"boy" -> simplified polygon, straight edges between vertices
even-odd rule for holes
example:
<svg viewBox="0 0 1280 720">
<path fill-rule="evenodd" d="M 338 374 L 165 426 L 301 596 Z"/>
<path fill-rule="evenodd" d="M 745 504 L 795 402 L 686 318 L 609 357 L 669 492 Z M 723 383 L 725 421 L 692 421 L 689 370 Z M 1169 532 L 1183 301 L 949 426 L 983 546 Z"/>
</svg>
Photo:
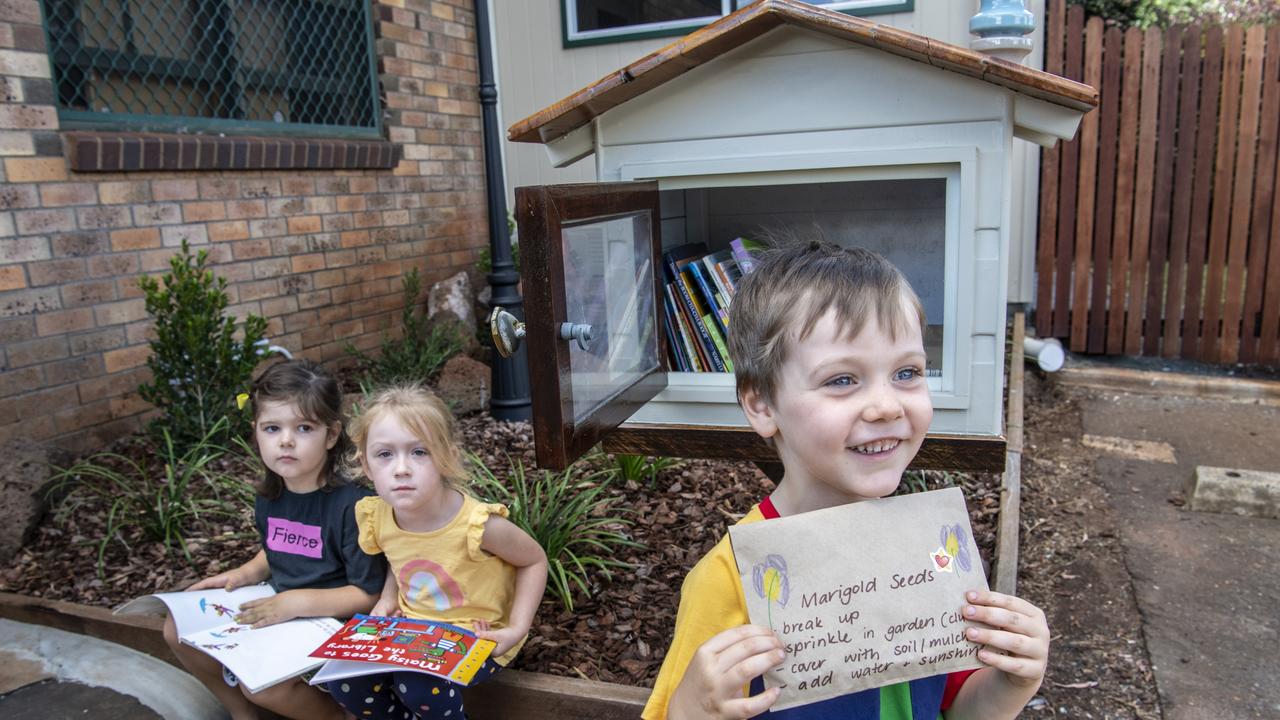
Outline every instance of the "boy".
<svg viewBox="0 0 1280 720">
<path fill-rule="evenodd" d="M 742 283 L 730 309 L 729 353 L 734 365 L 739 400 L 753 429 L 777 448 L 785 473 L 776 490 L 738 522 L 752 522 L 891 495 L 921 444 L 932 419 L 932 404 L 924 377 L 923 307 L 899 270 L 874 252 L 817 242 L 792 243 L 771 253 Z M 683 585 L 674 638 L 642 717 L 647 718 L 748 718 L 764 712 L 776 701 L 778 690 L 762 691 L 761 673 L 784 660 L 781 642 L 770 630 L 749 624 L 742 590 L 727 534 L 690 572 Z M 873 689 L 770 714 L 775 718 L 901 720 L 976 718 L 1014 718 L 1039 687 L 1045 670 L 1050 634 L 1042 611 L 1022 599 L 991 592 L 969 592 L 962 608 L 965 617 L 988 626 L 969 630 L 969 639 L 985 645 L 977 657 L 990 667 Z"/>
</svg>

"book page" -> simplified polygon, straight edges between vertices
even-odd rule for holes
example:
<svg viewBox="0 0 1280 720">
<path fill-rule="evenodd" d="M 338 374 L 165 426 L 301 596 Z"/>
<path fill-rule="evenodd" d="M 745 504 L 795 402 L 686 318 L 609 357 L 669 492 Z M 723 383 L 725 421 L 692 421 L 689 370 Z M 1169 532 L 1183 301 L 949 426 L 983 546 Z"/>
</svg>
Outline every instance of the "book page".
<svg viewBox="0 0 1280 720">
<path fill-rule="evenodd" d="M 232 623 L 241 605 L 249 601 L 274 595 L 275 591 L 267 583 L 241 587 L 229 592 L 221 588 L 193 591 L 151 594 L 137 598 L 115 610 L 114 614 L 165 614 L 166 609 L 173 618 L 180 636 Z"/>
<path fill-rule="evenodd" d="M 783 642 L 786 655 L 782 665 L 764 673 L 765 686 L 781 688 L 775 711 L 885 685 L 983 666 L 975 657 L 980 646 L 964 637 L 970 623 L 961 616 L 966 591 L 988 589 L 960 489 L 947 489 L 851 504 L 729 528 L 730 536 L 751 623 L 772 628 Z"/>
<path fill-rule="evenodd" d="M 494 642 L 478 638 L 469 630 L 449 624 L 416 619 L 356 615 L 337 632 L 315 649 L 311 656 L 331 661 L 313 678 L 312 683 L 375 672 L 412 671 L 428 673 L 465 686 L 469 683 L 496 646 Z M 372 665 L 375 670 L 361 670 Z"/>
<path fill-rule="evenodd" d="M 299 619 L 255 629 L 250 626 L 231 623 L 182 636 L 181 641 L 212 656 L 231 671 L 245 687 L 254 692 L 305 672 L 320 665 L 321 661 L 308 655 L 343 626 L 334 618 L 318 617 Z"/>
</svg>

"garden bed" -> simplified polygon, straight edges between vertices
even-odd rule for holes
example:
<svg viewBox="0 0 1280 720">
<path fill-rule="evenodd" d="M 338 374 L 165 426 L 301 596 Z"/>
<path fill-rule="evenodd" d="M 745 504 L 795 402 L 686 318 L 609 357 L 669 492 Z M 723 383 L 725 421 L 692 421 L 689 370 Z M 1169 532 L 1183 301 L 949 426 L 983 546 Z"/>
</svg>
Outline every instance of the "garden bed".
<svg viewBox="0 0 1280 720">
<path fill-rule="evenodd" d="M 632 523 L 626 532 L 644 547 L 623 549 L 619 558 L 633 566 L 615 571 L 611 580 L 595 574 L 592 598 L 577 597 L 572 613 L 551 597 L 544 601 L 530 639 L 513 667 L 561 676 L 648 687 L 656 675 L 672 633 L 680 585 L 689 568 L 722 536 L 726 528 L 773 488 L 772 482 L 752 464 L 696 460 L 660 472 L 653 482 L 615 481 L 609 485 L 601 512 L 625 513 Z M 250 512 L 187 537 L 191 563 L 177 553 L 166 554 L 162 546 L 131 536 L 127 550 L 120 542 L 109 545 L 101 578 L 97 571 L 97 542 L 106 528 L 106 507 L 87 506 L 68 518 L 47 517 L 30 541 L 0 574 L 0 590 L 32 597 L 111 607 L 145 593 L 176 589 L 244 562 L 259 549 Z M 529 424 L 498 422 L 481 413 L 460 420 L 463 443 L 501 477 L 510 460 L 521 460 L 527 469 L 533 469 L 533 439 Z M 911 483 L 936 487 L 950 483 L 961 484 L 969 504 L 975 537 L 988 570 L 994 545 L 999 502 L 999 476 L 932 473 Z M 119 442 L 118 449 L 135 455 L 141 451 L 136 439 Z M 607 467 L 610 458 L 600 455 L 584 463 L 588 467 Z M 232 464 L 227 469 L 250 476 L 249 467 Z"/>
</svg>

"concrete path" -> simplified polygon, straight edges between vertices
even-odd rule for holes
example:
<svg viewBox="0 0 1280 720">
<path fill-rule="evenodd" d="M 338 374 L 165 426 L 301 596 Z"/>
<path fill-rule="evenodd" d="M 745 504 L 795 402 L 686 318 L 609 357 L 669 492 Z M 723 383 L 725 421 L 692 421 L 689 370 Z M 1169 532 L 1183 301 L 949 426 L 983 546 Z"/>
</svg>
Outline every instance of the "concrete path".
<svg viewBox="0 0 1280 720">
<path fill-rule="evenodd" d="M 1098 475 L 1109 492 L 1120 524 L 1128 569 L 1131 573 L 1165 717 L 1171 720 L 1214 718 L 1280 718 L 1280 532 L 1280 521 L 1187 511 L 1169 500 L 1179 498 L 1196 464 L 1280 472 L 1280 407 L 1168 396 L 1125 394 L 1096 390 L 1082 402 L 1083 430 L 1096 457 Z"/>
<path fill-rule="evenodd" d="M 219 720 L 226 717 L 225 712 L 209 692 L 192 677 L 159 660 L 125 647 L 87 636 L 0 619 L 0 718 L 136 718 L 140 720 Z"/>
</svg>

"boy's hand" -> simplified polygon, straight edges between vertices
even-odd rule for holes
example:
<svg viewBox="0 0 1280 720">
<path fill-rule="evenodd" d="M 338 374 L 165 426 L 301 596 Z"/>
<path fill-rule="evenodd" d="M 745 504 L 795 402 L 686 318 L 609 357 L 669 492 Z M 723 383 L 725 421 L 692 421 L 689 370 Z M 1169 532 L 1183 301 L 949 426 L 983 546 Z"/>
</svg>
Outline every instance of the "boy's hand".
<svg viewBox="0 0 1280 720">
<path fill-rule="evenodd" d="M 741 719 L 755 716 L 772 707 L 780 691 L 774 687 L 754 696 L 743 697 L 743 688 L 754 678 L 782 662 L 786 658 L 781 642 L 771 630 L 756 625 L 743 625 L 723 631 L 704 642 L 695 652 L 669 703 L 668 717 L 677 720 L 692 718 Z"/>
<path fill-rule="evenodd" d="M 240 607 L 240 613 L 233 619 L 239 624 L 250 625 L 255 629 L 287 621 L 299 616 L 299 612 L 295 608 L 291 597 L 293 593 L 287 591 L 270 597 L 256 599 L 243 603 Z"/>
<path fill-rule="evenodd" d="M 1050 633 L 1044 613 L 1039 608 L 1020 598 L 995 592 L 969 591 L 966 597 L 970 604 L 963 607 L 964 618 L 991 626 L 987 628 L 968 628 L 967 639 L 987 646 L 978 652 L 978 659 L 1002 672 L 1005 679 L 1013 685 L 1024 686 L 1038 686 L 1042 680 L 1046 670 Z"/>
<path fill-rule="evenodd" d="M 236 568 L 199 581 L 188 587 L 186 591 L 191 591 L 221 588 L 229 592 L 243 586 L 251 584 L 248 578 L 241 572 L 241 568 Z"/>
<path fill-rule="evenodd" d="M 385 598 L 380 598 L 370 611 L 369 614 L 374 616 L 391 617 L 398 617 L 404 615 L 399 607 L 397 598 L 394 597 L 389 600 Z"/>
</svg>

